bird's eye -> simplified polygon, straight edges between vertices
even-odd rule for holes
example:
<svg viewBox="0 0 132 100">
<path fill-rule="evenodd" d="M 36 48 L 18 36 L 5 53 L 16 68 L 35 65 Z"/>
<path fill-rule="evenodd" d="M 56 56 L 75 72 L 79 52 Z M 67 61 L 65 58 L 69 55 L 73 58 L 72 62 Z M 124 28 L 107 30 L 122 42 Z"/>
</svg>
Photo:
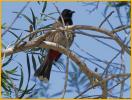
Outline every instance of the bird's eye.
<svg viewBox="0 0 132 100">
<path fill-rule="evenodd" d="M 68 14 L 71 14 L 71 12 L 68 12 Z"/>
</svg>

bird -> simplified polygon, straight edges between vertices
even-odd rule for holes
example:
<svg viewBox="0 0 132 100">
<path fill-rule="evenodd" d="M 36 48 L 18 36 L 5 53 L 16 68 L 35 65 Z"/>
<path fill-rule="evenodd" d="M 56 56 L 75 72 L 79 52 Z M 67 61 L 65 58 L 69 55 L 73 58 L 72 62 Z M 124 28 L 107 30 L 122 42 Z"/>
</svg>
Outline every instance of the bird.
<svg viewBox="0 0 132 100">
<path fill-rule="evenodd" d="M 60 57 L 63 54 L 59 52 L 52 49 L 49 49 L 46 56 L 44 60 L 40 65 L 40 66 L 35 72 L 34 76 L 38 77 L 39 79 L 39 80 L 47 82 L 48 80 L 49 82 L 51 71 L 51 69 L 54 62 L 58 62 L 57 61 Z M 64 32 L 60 31 L 62 32 L 58 32 L 51 34 L 50 34 L 46 37 L 45 41 L 48 41 L 56 43 L 65 47 L 66 48 L 70 48 L 70 47 L 72 44 L 75 36 L 74 31 L 74 30 L 72 31 Z M 52 24 L 52 28 L 54 29 L 65 26 L 72 25 L 73 25 L 73 23 L 72 19 L 73 13 L 74 13 L 76 12 L 68 9 L 64 9 L 60 14 L 60 16 L 59 16 L 57 21 L 56 22 Z"/>
</svg>

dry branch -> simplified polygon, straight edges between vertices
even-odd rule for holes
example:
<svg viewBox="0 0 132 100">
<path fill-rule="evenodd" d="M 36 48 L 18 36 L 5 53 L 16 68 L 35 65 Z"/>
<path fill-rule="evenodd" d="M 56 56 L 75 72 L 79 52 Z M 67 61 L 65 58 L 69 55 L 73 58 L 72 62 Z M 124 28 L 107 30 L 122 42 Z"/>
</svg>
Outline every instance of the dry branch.
<svg viewBox="0 0 132 100">
<path fill-rule="evenodd" d="M 46 30 L 47 29 L 36 30 L 32 32 L 30 32 L 32 33 L 26 36 L 26 37 L 19 41 L 22 41 L 26 38 L 32 34 L 36 34 L 36 33 L 44 31 L 48 31 L 46 34 L 45 36 L 45 34 L 41 36 L 36 38 L 35 40 L 31 41 L 29 41 L 28 46 L 24 47 L 26 48 L 22 47 L 20 47 L 22 48 L 17 50 L 15 49 L 12 51 L 13 48 L 8 48 L 8 49 L 3 51 L 2 53 L 2 57 L 4 53 L 6 56 L 10 55 L 14 52 L 14 53 L 17 52 L 29 49 L 32 49 L 30 48 L 29 48 L 32 43 L 35 45 L 31 47 L 33 48 L 35 47 L 42 42 L 46 37 L 47 34 L 48 36 L 48 33 L 52 33 L 53 34 L 55 32 L 62 31 L 63 33 L 63 31 L 78 30 L 78 29 L 81 30 L 90 30 L 102 33 L 108 36 L 109 36 L 118 43 L 120 47 L 124 50 L 130 55 L 130 49 L 117 37 L 116 36 L 115 34 L 114 36 L 114 32 L 118 32 L 128 28 L 130 28 L 130 26 L 124 26 L 118 29 L 117 29 L 110 31 L 96 27 L 92 26 L 80 25 L 74 25 L 70 26 L 67 26 L 63 28 L 61 27 L 55 30 L 50 29 Z M 16 47 L 15 45 L 14 47 Z M 10 53 L 11 51 L 12 53 Z"/>
<path fill-rule="evenodd" d="M 121 40 L 116 37 L 116 35 L 114 35 L 114 32 L 117 31 L 115 32 L 122 31 L 124 29 L 126 29 L 130 27 L 131 26 L 125 26 L 121 28 L 116 30 L 110 31 L 102 29 L 97 27 L 81 25 L 76 25 L 74 26 L 67 26 L 63 28 L 61 27 L 55 30 L 50 30 L 49 28 L 47 33 L 42 35 L 38 37 L 33 40 L 29 41 L 24 44 L 21 44 L 21 41 L 22 41 L 28 37 L 29 36 L 33 34 L 35 34 L 42 31 L 46 31 L 45 29 L 37 30 L 36 30 L 32 32 L 28 35 L 17 43 L 14 47 L 11 47 L 2 51 L 2 56 L 4 55 L 5 57 L 15 53 L 31 49 L 37 47 L 45 48 L 50 49 L 52 49 L 60 52 L 66 55 L 74 61 L 79 67 L 81 71 L 83 71 L 90 80 L 91 81 L 94 79 L 92 78 L 99 80 L 97 81 L 101 81 L 102 84 L 98 84 L 102 87 L 102 98 L 106 98 L 107 96 L 107 91 L 106 82 L 108 81 L 102 79 L 101 76 L 89 69 L 85 63 L 80 60 L 80 58 L 71 51 L 58 44 L 52 42 L 46 41 L 44 41 L 47 36 L 47 35 L 52 34 L 54 34 L 54 32 L 62 31 L 62 32 L 66 31 L 75 30 L 90 30 L 99 32 L 104 34 L 110 37 L 118 43 L 121 48 L 125 50 L 129 55 L 130 53 L 130 51 L 127 46 L 125 46 Z"/>
</svg>

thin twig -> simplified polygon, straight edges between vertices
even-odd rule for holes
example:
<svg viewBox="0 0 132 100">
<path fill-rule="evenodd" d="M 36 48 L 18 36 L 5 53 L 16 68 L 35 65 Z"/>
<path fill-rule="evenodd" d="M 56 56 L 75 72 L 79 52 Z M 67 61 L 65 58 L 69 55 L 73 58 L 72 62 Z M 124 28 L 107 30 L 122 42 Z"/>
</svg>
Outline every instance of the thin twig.
<svg viewBox="0 0 132 100">
<path fill-rule="evenodd" d="M 65 23 L 61 13 L 59 9 L 54 2 L 53 4 L 55 7 L 61 18 L 63 27 L 65 26 Z"/>
<path fill-rule="evenodd" d="M 120 23 L 123 27 L 123 24 L 120 14 L 119 8 L 118 8 L 115 6 L 115 8 L 117 12 L 118 18 L 120 22 Z M 128 35 L 128 31 L 127 33 L 126 29 L 122 30 Z M 115 5 L 115 3 L 113 4 Z"/>
<path fill-rule="evenodd" d="M 108 91 L 110 91 L 114 88 L 120 84 L 122 84 L 120 83 L 124 81 L 127 80 L 130 76 L 130 74 L 128 74 L 127 77 L 124 75 L 122 75 L 126 77 L 123 81 L 122 79 L 121 82 L 119 82 L 115 85 L 108 89 Z"/>
<path fill-rule="evenodd" d="M 105 73 L 108 74 L 108 69 L 110 68 L 110 64 L 118 57 L 121 52 L 121 51 L 117 53 L 108 63 L 104 71 L 101 76 L 102 76 L 102 78 Z M 106 75 L 106 77 L 107 77 L 107 76 Z"/>
<path fill-rule="evenodd" d="M 124 70 L 126 69 L 125 66 L 123 57 L 124 53 L 124 50 L 121 50 L 121 67 L 123 71 L 123 73 L 124 75 L 126 71 Z M 121 87 L 120 94 L 120 98 L 122 98 L 123 97 L 124 89 L 125 82 L 123 82 L 125 81 L 121 82 Z M 123 80 L 125 79 L 123 78 L 122 78 Z"/>
<path fill-rule="evenodd" d="M 102 84 L 103 81 L 95 83 L 95 84 L 89 87 L 78 95 L 78 96 L 74 97 L 74 99 L 76 99 L 79 98 L 81 96 L 91 89 L 97 86 L 99 86 L 100 84 Z M 130 74 L 115 74 L 111 76 L 109 78 L 104 79 L 106 81 L 113 79 L 113 78 L 118 78 L 118 77 L 126 77 L 127 76 L 127 78 L 130 77 Z M 110 91 L 111 89 L 115 87 L 115 86 L 109 89 L 107 89 L 107 91 Z M 122 81 L 125 81 L 126 80 L 126 78 L 125 78 L 125 80 Z M 118 83 L 118 86 L 120 83 Z M 116 86 L 117 86 L 117 85 Z"/>
<path fill-rule="evenodd" d="M 122 27 L 115 29 L 114 29 L 110 32 L 114 33 L 125 30 L 126 29 L 130 28 L 130 25 L 126 26 L 123 25 Z"/>
<path fill-rule="evenodd" d="M 91 37 L 95 38 L 108 39 L 113 39 L 110 37 L 102 36 L 90 34 L 79 30 L 79 32 L 77 31 L 75 31 L 75 33 L 80 34 Z"/>
<path fill-rule="evenodd" d="M 97 8 L 98 10 L 99 3 L 101 2 L 95 2 L 97 3 L 94 8 L 91 9 L 93 10 L 87 10 L 89 9 L 85 10 L 88 11 L 90 13 L 94 12 Z"/>
<path fill-rule="evenodd" d="M 9 28 L 8 26 L 2 34 L 3 37 L 6 33 L 13 25 L 19 17 L 21 14 L 26 8 L 30 2 L 27 2 L 25 5 L 20 11 L 17 15 L 15 19 L 13 21 L 9 26 Z"/>
<path fill-rule="evenodd" d="M 69 58 L 67 56 L 66 69 L 66 73 L 65 80 L 64 89 L 62 93 L 62 95 L 63 93 L 62 98 L 64 98 L 66 91 L 68 78 L 69 66 Z"/>
<path fill-rule="evenodd" d="M 103 20 L 99 26 L 100 29 L 101 27 L 107 20 L 114 12 L 114 11 L 111 12 L 107 15 L 109 16 L 106 16 L 104 20 Z"/>
<path fill-rule="evenodd" d="M 43 13 L 40 14 L 42 15 L 46 15 L 44 16 L 48 17 L 57 22 L 57 19 L 53 17 L 50 16 L 50 15 Z"/>
</svg>

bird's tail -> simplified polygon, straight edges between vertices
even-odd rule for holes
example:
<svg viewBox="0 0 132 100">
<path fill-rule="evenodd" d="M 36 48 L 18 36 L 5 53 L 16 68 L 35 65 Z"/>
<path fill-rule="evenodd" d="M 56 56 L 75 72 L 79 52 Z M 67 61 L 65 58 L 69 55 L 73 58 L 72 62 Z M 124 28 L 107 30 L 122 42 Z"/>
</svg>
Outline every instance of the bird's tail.
<svg viewBox="0 0 132 100">
<path fill-rule="evenodd" d="M 34 75 L 35 76 L 37 76 L 40 80 L 47 81 L 49 80 L 50 76 L 50 74 L 52 66 L 52 60 L 46 59 L 40 66 L 36 71 Z"/>
<path fill-rule="evenodd" d="M 50 77 L 50 74 L 52 66 L 53 61 L 57 61 L 61 55 L 59 52 L 53 50 L 49 50 L 48 54 L 44 61 L 36 71 L 34 75 L 35 76 L 39 78 L 39 79 L 44 81 L 48 81 Z"/>
</svg>

